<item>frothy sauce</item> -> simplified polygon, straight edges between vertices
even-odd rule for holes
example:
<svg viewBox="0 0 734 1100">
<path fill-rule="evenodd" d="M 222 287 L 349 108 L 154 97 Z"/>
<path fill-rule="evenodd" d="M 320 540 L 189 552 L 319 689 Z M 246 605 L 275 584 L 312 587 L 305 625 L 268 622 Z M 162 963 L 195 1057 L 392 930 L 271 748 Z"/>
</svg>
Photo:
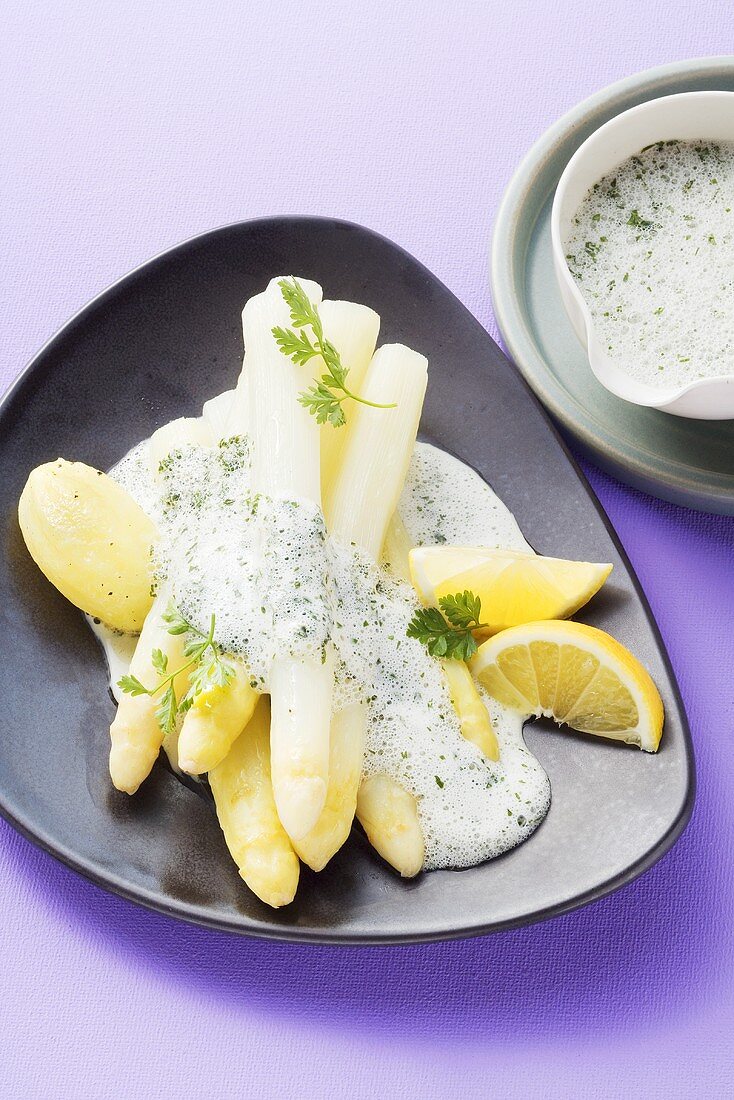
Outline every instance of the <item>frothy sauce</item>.
<svg viewBox="0 0 734 1100">
<path fill-rule="evenodd" d="M 602 348 L 614 362 L 641 383 L 678 387 L 702 378 L 734 374 L 734 312 L 731 305 L 734 292 L 734 143 L 666 141 L 655 144 L 634 155 L 592 187 L 576 213 L 565 248 L 567 262 L 592 315 L 594 327 Z"/>
<path fill-rule="evenodd" d="M 254 681 L 266 692 L 273 655 L 289 652 L 297 657 L 331 650 L 335 660 L 334 711 L 360 699 L 367 713 L 364 773 L 391 775 L 416 797 L 426 845 L 426 869 L 470 866 L 501 854 L 525 840 L 543 819 L 549 807 L 550 789 L 544 770 L 523 743 L 521 718 L 485 697 L 500 742 L 500 761 L 490 762 L 462 736 L 440 665 L 406 630 L 418 604 L 414 589 L 395 572 L 375 564 L 353 547 L 339 545 L 326 535 L 320 511 L 302 501 L 274 501 L 250 493 L 249 444 L 242 436 L 213 447 L 185 446 L 169 455 L 160 478 L 153 477 L 145 443 L 132 451 L 112 472 L 158 524 L 161 536 L 157 554 L 158 575 L 172 586 L 176 602 L 187 619 L 205 630 L 213 611 L 218 643 L 245 659 Z M 428 444 L 417 443 L 398 510 L 411 544 L 453 543 L 529 550 L 513 517 L 479 475 L 457 459 Z"/>
</svg>

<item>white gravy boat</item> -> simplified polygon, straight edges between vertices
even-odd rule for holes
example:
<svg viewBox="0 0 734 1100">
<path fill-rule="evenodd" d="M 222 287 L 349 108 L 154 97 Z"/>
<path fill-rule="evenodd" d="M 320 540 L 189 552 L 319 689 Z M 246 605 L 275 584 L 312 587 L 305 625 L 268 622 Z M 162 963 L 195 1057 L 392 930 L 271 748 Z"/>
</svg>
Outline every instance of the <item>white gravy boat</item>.
<svg viewBox="0 0 734 1100">
<path fill-rule="evenodd" d="M 613 394 L 630 402 L 684 417 L 715 420 L 734 419 L 734 361 L 730 375 L 693 381 L 681 386 L 654 386 L 637 381 L 614 362 L 602 347 L 594 329 L 590 311 L 567 265 L 563 241 L 568 238 L 571 221 L 588 191 L 597 181 L 647 145 L 662 140 L 702 140 L 734 142 L 734 92 L 700 91 L 673 95 L 652 100 L 623 112 L 596 130 L 578 149 L 566 166 L 556 190 L 551 217 L 551 230 L 554 267 L 564 306 L 578 338 L 585 347 L 594 376 Z"/>
</svg>

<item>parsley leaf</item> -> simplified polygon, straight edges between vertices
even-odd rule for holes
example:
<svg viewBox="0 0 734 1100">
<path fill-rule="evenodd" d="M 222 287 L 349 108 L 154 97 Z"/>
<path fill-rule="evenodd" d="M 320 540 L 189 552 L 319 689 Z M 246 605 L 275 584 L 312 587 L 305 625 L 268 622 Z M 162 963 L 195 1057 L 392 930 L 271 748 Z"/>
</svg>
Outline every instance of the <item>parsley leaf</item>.
<svg viewBox="0 0 734 1100">
<path fill-rule="evenodd" d="M 464 592 L 445 596 L 439 600 L 439 604 L 445 616 L 453 626 L 464 629 L 468 629 L 472 623 L 478 624 L 481 616 L 481 599 L 466 589 Z"/>
<path fill-rule="evenodd" d="M 447 655 L 448 643 L 448 638 L 452 632 L 451 628 L 440 611 L 436 608 L 425 608 L 416 612 L 407 628 L 407 636 L 417 639 L 425 645 L 432 656 L 441 657 Z"/>
<path fill-rule="evenodd" d="M 168 659 L 167 655 L 162 652 L 158 647 L 152 651 L 151 658 L 151 662 L 154 669 L 162 675 L 166 673 L 167 669 Z"/>
<path fill-rule="evenodd" d="M 335 427 L 341 427 L 347 422 L 342 405 L 347 398 L 372 407 L 386 409 L 396 407 L 395 403 L 383 404 L 372 402 L 352 392 L 347 385 L 348 370 L 341 361 L 339 353 L 333 344 L 324 337 L 323 328 L 317 307 L 313 304 L 297 279 L 281 279 L 278 284 L 284 300 L 289 307 L 292 329 L 276 326 L 271 331 L 280 350 L 296 365 L 303 366 L 313 358 L 320 356 L 325 366 L 325 371 L 310 388 L 299 395 L 299 403 L 315 416 L 318 424 L 328 423 Z M 313 341 L 303 329 L 310 328 L 313 335 Z"/>
<path fill-rule="evenodd" d="M 314 385 L 308 390 L 301 393 L 298 398 L 300 404 L 309 410 L 316 418 L 318 424 L 329 423 L 336 427 L 342 426 L 347 422 L 340 400 L 323 381 Z"/>
<path fill-rule="evenodd" d="M 312 345 L 306 333 L 302 332 L 298 333 L 279 327 L 272 328 L 272 333 L 281 351 L 297 365 L 303 365 L 319 354 L 318 348 Z"/>
<path fill-rule="evenodd" d="M 323 337 L 321 322 L 316 307 L 312 304 L 303 288 L 294 276 L 289 283 L 288 279 L 279 280 L 279 285 L 283 297 L 290 310 L 292 322 L 295 328 L 312 327 L 317 340 Z"/>
<path fill-rule="evenodd" d="M 134 676 L 127 674 L 122 677 L 118 682 L 118 686 L 125 692 L 133 696 L 148 694 L 148 689 Z"/>
<path fill-rule="evenodd" d="M 653 222 L 641 217 L 637 209 L 633 209 L 630 214 L 627 224 L 633 227 L 644 229 L 648 229 L 653 226 Z"/>
<path fill-rule="evenodd" d="M 172 672 L 168 672 L 168 657 L 160 648 L 152 649 L 151 664 L 160 679 L 154 688 L 148 688 L 135 676 L 126 674 L 118 681 L 118 685 L 124 693 L 134 696 L 146 695 L 157 698 L 156 717 L 160 728 L 166 734 L 173 732 L 180 716 L 184 715 L 191 707 L 199 695 L 214 688 L 225 688 L 234 676 L 234 666 L 222 656 L 221 649 L 214 640 L 215 616 L 211 616 L 210 627 L 207 633 L 200 631 L 183 617 L 171 603 L 162 617 L 167 626 L 168 633 L 175 635 L 188 634 L 184 647 L 185 663 Z M 176 678 L 188 671 L 188 689 L 181 699 L 177 697 L 175 685 Z"/>
<path fill-rule="evenodd" d="M 432 656 L 468 661 L 478 649 L 473 632 L 485 626 L 481 621 L 481 599 L 467 590 L 462 593 L 442 597 L 439 601 L 440 608 L 423 608 L 416 612 L 407 629 L 407 635 L 422 642 Z"/>
<path fill-rule="evenodd" d="M 168 633 L 175 635 L 179 635 L 187 632 L 190 628 L 189 623 L 181 616 L 173 603 L 171 601 L 162 616 L 164 622 L 168 623 Z"/>
<path fill-rule="evenodd" d="M 156 718 L 161 729 L 167 734 L 171 733 L 175 727 L 178 707 L 175 691 L 172 681 L 167 687 L 160 699 L 160 702 L 155 712 Z"/>
</svg>

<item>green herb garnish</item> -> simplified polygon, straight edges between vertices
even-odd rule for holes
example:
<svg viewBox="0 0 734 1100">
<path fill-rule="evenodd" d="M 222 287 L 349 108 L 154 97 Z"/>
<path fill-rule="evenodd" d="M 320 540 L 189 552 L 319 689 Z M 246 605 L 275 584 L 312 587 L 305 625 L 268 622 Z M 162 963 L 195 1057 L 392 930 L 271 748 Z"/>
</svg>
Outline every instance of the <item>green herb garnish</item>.
<svg viewBox="0 0 734 1100">
<path fill-rule="evenodd" d="M 468 590 L 463 592 L 445 596 L 439 599 L 439 608 L 425 608 L 416 612 L 407 628 L 407 635 L 422 642 L 432 656 L 468 661 L 478 649 L 473 632 L 489 625 L 481 622 L 481 599 Z"/>
<path fill-rule="evenodd" d="M 332 343 L 325 338 L 317 307 L 312 303 L 296 278 L 280 280 L 278 284 L 284 299 L 290 310 L 292 329 L 273 327 L 272 333 L 281 351 L 297 365 L 303 365 L 320 355 L 326 367 L 326 373 L 309 389 L 299 394 L 299 402 L 315 416 L 318 424 L 331 423 L 335 428 L 347 423 L 342 402 L 348 398 L 371 407 L 384 409 L 395 408 L 395 403 L 383 404 L 372 402 L 352 392 L 347 385 L 348 369 L 342 364 L 339 353 Z M 310 328 L 313 335 L 313 343 L 304 329 Z"/>
<path fill-rule="evenodd" d="M 645 219 L 641 217 L 637 209 L 633 209 L 628 219 L 627 224 L 634 227 L 644 229 L 648 229 L 653 226 L 653 222 Z"/>
<path fill-rule="evenodd" d="M 183 618 L 171 602 L 163 616 L 168 632 L 173 635 L 190 634 L 184 646 L 185 663 L 172 672 L 168 672 L 168 657 L 160 648 L 152 649 L 151 662 L 160 679 L 154 688 L 148 688 L 135 676 L 126 674 L 117 682 L 122 691 L 133 696 L 147 695 L 151 697 L 160 696 L 156 717 L 160 727 L 166 735 L 174 730 L 179 715 L 185 714 L 191 707 L 199 694 L 214 687 L 225 687 L 234 675 L 233 666 L 222 657 L 221 649 L 214 639 L 216 617 L 212 614 L 208 633 L 204 633 Z M 177 698 L 174 683 L 178 676 L 189 670 L 189 688 L 181 699 Z"/>
</svg>

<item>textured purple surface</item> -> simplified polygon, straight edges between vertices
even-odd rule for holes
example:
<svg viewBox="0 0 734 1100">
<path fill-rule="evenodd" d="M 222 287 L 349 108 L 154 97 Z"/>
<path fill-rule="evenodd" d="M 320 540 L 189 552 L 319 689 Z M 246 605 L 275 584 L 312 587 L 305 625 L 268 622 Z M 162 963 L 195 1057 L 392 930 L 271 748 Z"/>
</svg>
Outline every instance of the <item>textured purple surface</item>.
<svg viewBox="0 0 734 1100">
<path fill-rule="evenodd" d="M 485 940 L 401 949 L 300 948 L 239 940 L 178 924 L 101 893 L 0 824 L 0 992 L 0 1095 L 10 1097 L 305 1096 L 724 1097 L 734 1092 L 731 1045 L 734 1004 L 732 917 L 734 903 L 731 632 L 734 605 L 732 520 L 689 513 L 636 493 L 589 468 L 590 477 L 621 536 L 656 613 L 687 705 L 697 752 L 700 794 L 692 823 L 677 847 L 642 879 L 601 903 L 554 922 Z M 528 146 L 561 112 L 610 81 L 663 61 L 724 52 L 731 47 L 731 5 L 725 0 L 669 5 L 657 0 L 621 0 L 603 7 L 574 0 L 341 4 L 215 0 L 211 4 L 6 1 L 0 47 L 4 171 L 0 176 L 3 266 L 1 383 L 6 383 L 67 317 L 117 276 L 184 237 L 228 221 L 272 213 L 319 213 L 351 218 L 391 236 L 434 270 L 496 336 L 486 279 L 486 242 L 503 186 Z"/>
</svg>

